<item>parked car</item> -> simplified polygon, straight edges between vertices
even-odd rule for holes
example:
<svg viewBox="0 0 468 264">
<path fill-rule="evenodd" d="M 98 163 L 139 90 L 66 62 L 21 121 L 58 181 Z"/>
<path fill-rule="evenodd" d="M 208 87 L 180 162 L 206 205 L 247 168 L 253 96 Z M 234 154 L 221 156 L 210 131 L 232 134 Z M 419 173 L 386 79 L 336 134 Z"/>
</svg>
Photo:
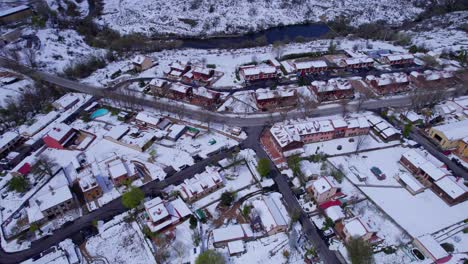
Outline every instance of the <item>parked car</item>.
<svg viewBox="0 0 468 264">
<path fill-rule="evenodd" d="M 373 174 L 378 178 L 376 179 L 383 180 L 387 177 L 386 176 L 378 167 L 373 167 L 370 169 Z"/>
</svg>

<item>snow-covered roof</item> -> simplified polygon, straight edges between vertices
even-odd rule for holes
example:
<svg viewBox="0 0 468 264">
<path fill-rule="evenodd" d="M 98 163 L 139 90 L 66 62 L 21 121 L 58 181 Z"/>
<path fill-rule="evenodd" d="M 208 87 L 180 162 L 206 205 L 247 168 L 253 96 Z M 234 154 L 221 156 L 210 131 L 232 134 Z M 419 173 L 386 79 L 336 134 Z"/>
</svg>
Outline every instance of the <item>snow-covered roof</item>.
<svg viewBox="0 0 468 264">
<path fill-rule="evenodd" d="M 252 205 L 258 212 L 261 219 L 262 223 L 266 230 L 268 232 L 275 228 L 279 226 L 285 226 L 288 224 L 288 220 L 287 214 L 283 205 L 277 203 L 281 203 L 279 199 L 274 199 L 277 197 L 265 196 L 258 199 L 252 201 Z M 285 210 L 281 210 L 281 208 Z"/>
<path fill-rule="evenodd" d="M 152 60 L 151 59 L 145 56 L 141 55 L 139 55 L 135 56 L 132 60 L 132 63 L 139 65 L 143 64 L 146 59 Z"/>
<path fill-rule="evenodd" d="M 417 152 L 416 150 L 412 149 L 402 154 L 402 156 L 412 164 L 417 167 L 427 162 L 427 159 Z"/>
<path fill-rule="evenodd" d="M 275 67 L 266 65 L 260 65 L 258 66 L 242 67 L 241 70 L 245 76 L 257 75 L 262 73 L 263 74 L 269 74 L 276 73 L 277 69 Z"/>
<path fill-rule="evenodd" d="M 125 166 L 124 162 L 120 159 L 117 159 L 110 161 L 108 164 L 109 173 L 112 178 L 116 178 L 121 176 L 123 175 L 127 175 L 128 173 L 127 167 Z"/>
<path fill-rule="evenodd" d="M 428 161 L 419 166 L 420 169 L 424 171 L 427 175 L 435 181 L 436 181 L 448 174 L 444 171 L 435 166 L 433 163 Z"/>
<path fill-rule="evenodd" d="M 442 247 L 438 241 L 433 237 L 429 234 L 427 234 L 416 238 L 419 242 L 426 250 L 426 251 L 430 253 L 434 259 L 438 260 L 443 258 L 449 255 Z"/>
<path fill-rule="evenodd" d="M 62 186 L 57 188 L 53 188 L 51 187 L 49 191 L 44 194 L 41 195 L 36 198 L 36 201 L 38 201 L 40 210 L 44 211 L 55 206 L 71 199 L 72 199 L 72 195 L 68 185 L 64 185 Z"/>
<path fill-rule="evenodd" d="M 176 139 L 179 134 L 183 132 L 182 131 L 187 127 L 185 125 L 177 124 L 173 124 L 169 129 L 170 132 L 169 132 L 167 136 L 170 138 L 175 139 Z"/>
<path fill-rule="evenodd" d="M 343 90 L 348 90 L 353 89 L 349 81 L 345 79 L 338 78 L 334 78 L 327 81 L 312 81 L 311 85 L 317 88 L 318 92 L 325 92 Z"/>
<path fill-rule="evenodd" d="M 326 209 L 325 210 L 325 214 L 335 222 L 341 219 L 344 219 L 345 217 L 345 216 L 341 207 L 336 205 L 335 206 L 331 206 Z"/>
<path fill-rule="evenodd" d="M 161 87 L 166 83 L 168 83 L 165 80 L 157 78 L 152 79 L 149 83 L 149 85 L 155 86 L 157 87 Z"/>
<path fill-rule="evenodd" d="M 190 199 L 196 194 L 202 193 L 204 190 L 209 189 L 215 186 L 222 181 L 221 175 L 219 173 L 214 167 L 206 167 L 205 171 L 199 174 L 194 175 L 192 178 L 187 179 L 181 184 L 176 187 L 180 192 L 181 196 L 185 199 Z"/>
<path fill-rule="evenodd" d="M 368 232 L 366 228 L 362 222 L 357 218 L 354 218 L 347 221 L 345 221 L 344 227 L 347 231 L 351 237 L 360 237 L 364 236 Z"/>
<path fill-rule="evenodd" d="M 80 99 L 73 93 L 67 93 L 60 98 L 56 100 L 53 104 L 60 109 L 68 108 L 68 107 L 76 102 L 76 101 Z"/>
<path fill-rule="evenodd" d="M 68 125 L 64 123 L 59 123 L 54 125 L 47 135 L 48 136 L 56 140 L 57 141 L 61 141 L 73 128 Z"/>
<path fill-rule="evenodd" d="M 228 241 L 233 240 L 231 241 L 238 240 L 242 240 L 246 236 L 244 232 L 243 226 L 239 224 L 235 224 L 237 225 L 231 225 L 227 227 L 215 229 L 212 231 L 214 243 Z"/>
<path fill-rule="evenodd" d="M 239 240 L 235 241 L 233 241 L 228 243 L 228 249 L 230 254 L 235 254 L 244 252 L 244 245 L 243 241 Z"/>
<path fill-rule="evenodd" d="M 258 89 L 255 91 L 256 99 L 259 100 L 264 100 L 268 99 L 279 98 L 292 97 L 296 95 L 296 91 L 293 89 L 279 89 L 275 90 L 265 89 Z"/>
<path fill-rule="evenodd" d="M 8 16 L 9 15 L 25 10 L 30 9 L 30 7 L 26 5 L 20 5 L 15 7 L 3 10 L 0 11 L 0 17 Z"/>
<path fill-rule="evenodd" d="M 175 69 L 180 71 L 184 71 L 185 69 L 188 65 L 189 64 L 185 61 L 175 61 L 177 62 L 173 62 L 168 66 L 172 69 Z"/>
<path fill-rule="evenodd" d="M 187 91 L 191 88 L 190 86 L 179 83 L 173 83 L 170 87 L 170 89 L 181 93 L 187 93 Z"/>
<path fill-rule="evenodd" d="M 463 138 L 468 136 L 468 119 L 462 121 L 450 123 L 433 127 L 433 129 L 437 130 L 444 134 L 447 138 L 447 139 L 452 141 L 454 140 L 458 140 L 463 139 Z"/>
<path fill-rule="evenodd" d="M 338 184 L 333 177 L 329 176 L 323 176 L 314 181 L 313 183 L 313 187 L 316 192 L 320 194 L 322 194 L 330 190 L 339 186 Z"/>
<path fill-rule="evenodd" d="M 410 73 L 411 76 L 416 77 L 420 77 L 426 80 L 427 81 L 434 81 L 438 80 L 451 78 L 454 77 L 453 73 L 448 71 L 437 71 L 427 70 L 422 73 L 414 71 Z"/>
<path fill-rule="evenodd" d="M 407 74 L 403 72 L 396 72 L 392 73 L 388 73 L 382 74 L 378 77 L 377 77 L 373 75 L 368 75 L 366 78 L 367 82 L 368 81 L 376 80 L 378 86 L 384 86 L 394 84 L 401 84 L 408 83 L 409 81 Z"/>
<path fill-rule="evenodd" d="M 148 215 L 153 222 L 157 222 L 162 219 L 169 216 L 169 213 L 161 198 L 157 197 L 145 203 L 144 202 L 144 206 Z"/>
<path fill-rule="evenodd" d="M 151 125 L 156 126 L 160 119 L 160 117 L 156 116 L 153 115 L 147 112 L 139 112 L 135 118 L 137 120 Z"/>
<path fill-rule="evenodd" d="M 347 65 L 352 65 L 364 63 L 371 63 L 375 61 L 370 57 L 354 57 L 352 58 L 348 58 L 341 60 Z"/>
<path fill-rule="evenodd" d="M 1 135 L 0 136 L 0 149 L 4 148 L 6 146 L 11 143 L 11 142 L 16 140 L 19 136 L 20 135 L 14 132 L 8 131 Z"/>
<path fill-rule="evenodd" d="M 337 119 L 332 119 L 331 121 L 334 128 L 340 128 L 347 127 L 348 125 L 346 121 L 342 118 L 335 118 Z"/>
<path fill-rule="evenodd" d="M 218 94 L 217 93 L 208 89 L 204 87 L 200 87 L 193 89 L 193 94 L 198 96 L 210 99 L 216 98 L 214 97 Z"/>
<path fill-rule="evenodd" d="M 88 174 L 79 178 L 79 184 L 82 191 L 86 191 L 93 188 L 98 186 L 97 183 L 96 178 L 95 176 L 91 174 Z"/>
<path fill-rule="evenodd" d="M 276 67 L 280 67 L 281 66 L 280 62 L 276 59 L 270 59 L 269 61 L 272 65 L 272 66 Z"/>
<path fill-rule="evenodd" d="M 124 135 L 130 130 L 130 127 L 127 125 L 120 124 L 113 127 L 112 128 L 105 136 L 117 140 L 121 138 Z"/>
<path fill-rule="evenodd" d="M 398 175 L 398 176 L 403 183 L 414 192 L 417 192 L 423 189 L 424 187 L 420 182 L 411 175 L 407 173 L 402 173 Z"/>
<path fill-rule="evenodd" d="M 461 196 L 467 192 L 466 188 L 463 183 L 463 180 L 459 183 L 454 177 L 450 176 L 446 176 L 436 181 L 435 184 L 436 185 L 441 189 L 448 195 L 453 199 L 455 199 Z"/>
<path fill-rule="evenodd" d="M 464 109 L 468 109 L 468 96 L 464 96 L 462 97 L 456 98 L 455 97 L 454 102 Z"/>
<path fill-rule="evenodd" d="M 205 67 L 198 66 L 194 66 L 193 68 L 192 66 L 192 71 L 196 73 L 199 73 L 205 75 L 210 75 L 210 74 L 212 70 L 212 69 Z"/>
<path fill-rule="evenodd" d="M 47 114 L 43 116 L 41 116 L 37 118 L 35 123 L 28 127 L 24 132 L 24 134 L 28 136 L 32 136 L 34 135 L 46 126 L 59 117 L 59 113 L 55 111 L 52 111 Z"/>
<path fill-rule="evenodd" d="M 385 57 L 390 61 L 396 61 L 403 60 L 414 59 L 414 55 L 410 54 L 389 54 L 391 55 L 387 55 L 383 56 Z"/>
<path fill-rule="evenodd" d="M 273 125 L 270 130 L 271 133 L 275 139 L 278 144 L 282 147 L 283 147 L 295 141 L 301 141 L 300 137 L 297 131 L 293 129 L 288 129 L 284 126 L 279 124 L 275 125 Z"/>
<path fill-rule="evenodd" d="M 185 202 L 180 198 L 178 198 L 174 200 L 169 202 L 172 208 L 173 208 L 180 218 L 183 218 L 192 214 L 191 210 L 189 208 Z"/>
<path fill-rule="evenodd" d="M 296 70 L 300 70 L 312 68 L 322 68 L 327 67 L 327 63 L 325 61 L 321 60 L 314 60 L 316 61 L 311 61 L 295 62 L 294 65 L 296 69 Z"/>
</svg>

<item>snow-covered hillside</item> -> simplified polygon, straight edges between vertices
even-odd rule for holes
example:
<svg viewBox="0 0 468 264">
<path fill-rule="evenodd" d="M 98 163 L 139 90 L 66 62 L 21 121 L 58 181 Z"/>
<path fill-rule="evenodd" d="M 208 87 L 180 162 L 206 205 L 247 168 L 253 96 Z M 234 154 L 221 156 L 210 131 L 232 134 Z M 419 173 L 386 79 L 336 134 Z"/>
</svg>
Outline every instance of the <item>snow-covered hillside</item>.
<svg viewBox="0 0 468 264">
<path fill-rule="evenodd" d="M 316 21 L 331 20 L 338 16 L 348 17 L 353 25 L 357 25 L 371 21 L 384 20 L 390 23 L 398 23 L 404 20 L 413 18 L 423 10 L 413 5 L 416 0 L 387 0 L 383 1 L 367 0 L 332 0 L 328 1 L 314 0 L 176 0 L 169 1 L 165 0 L 141 0 L 137 2 L 133 0 L 104 0 L 103 15 L 97 19 L 98 23 L 107 25 L 122 33 L 140 32 L 150 34 L 174 33 L 181 35 L 197 35 L 223 33 L 235 33 L 253 31 L 279 25 L 285 25 L 301 23 L 307 21 Z"/>
<path fill-rule="evenodd" d="M 440 52 L 445 51 L 468 50 L 468 35 L 467 30 L 468 22 L 468 11 L 464 11 L 462 12 L 455 12 L 446 14 L 441 16 L 437 16 L 419 23 L 408 32 L 411 35 L 413 44 L 426 49 Z"/>
</svg>

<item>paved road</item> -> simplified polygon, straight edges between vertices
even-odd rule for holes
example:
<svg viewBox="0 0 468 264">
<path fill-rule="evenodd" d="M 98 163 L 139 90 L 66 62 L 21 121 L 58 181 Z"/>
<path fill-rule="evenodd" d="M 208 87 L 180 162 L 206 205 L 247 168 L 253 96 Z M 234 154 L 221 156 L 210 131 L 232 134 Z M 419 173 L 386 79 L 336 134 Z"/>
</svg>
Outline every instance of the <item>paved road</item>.
<svg viewBox="0 0 468 264">
<path fill-rule="evenodd" d="M 278 186 L 278 188 L 282 195 L 287 208 L 290 214 L 297 212 L 301 212 L 299 220 L 302 225 L 304 234 L 312 243 L 315 247 L 322 261 L 327 264 L 338 264 L 340 262 L 335 253 L 329 249 L 318 233 L 314 225 L 306 214 L 302 209 L 298 201 L 292 191 L 289 185 L 288 178 L 280 173 L 260 144 L 260 137 L 263 127 L 251 127 L 246 129 L 249 136 L 247 140 L 241 143 L 241 148 L 250 148 L 254 150 L 259 158 L 267 158 L 270 162 L 270 166 L 272 169 L 270 175 Z"/>
<path fill-rule="evenodd" d="M 13 264 L 18 263 L 30 258 L 55 245 L 67 238 L 69 238 L 86 228 L 92 226 L 92 222 L 95 220 L 107 220 L 128 210 L 122 206 L 121 199 L 119 198 L 98 209 L 77 219 L 71 224 L 63 227 L 57 230 L 50 236 L 39 240 L 32 243 L 31 248 L 26 250 L 13 253 L 4 252 L 3 248 L 0 249 L 0 263 L 5 264 Z M 145 185 L 141 188 L 145 193 L 146 196 L 154 196 L 160 194 L 161 190 L 172 184 L 177 184 L 188 178 L 193 177 L 194 174 L 202 172 L 206 166 L 228 156 L 232 150 L 227 150 L 203 160 L 183 170 L 178 172 L 162 181 L 152 181 Z"/>
</svg>

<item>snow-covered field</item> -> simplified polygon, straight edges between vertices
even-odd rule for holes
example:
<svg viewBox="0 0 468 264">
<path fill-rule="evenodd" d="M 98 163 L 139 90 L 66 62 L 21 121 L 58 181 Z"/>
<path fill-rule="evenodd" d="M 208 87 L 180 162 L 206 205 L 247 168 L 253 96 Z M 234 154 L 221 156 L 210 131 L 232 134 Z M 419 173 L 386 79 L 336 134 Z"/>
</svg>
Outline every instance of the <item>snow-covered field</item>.
<svg viewBox="0 0 468 264">
<path fill-rule="evenodd" d="M 343 15 L 351 20 L 351 24 L 356 25 L 379 20 L 384 20 L 390 23 L 399 23 L 407 19 L 414 19 L 423 10 L 414 6 L 415 0 L 410 1 L 398 0 L 377 1 L 367 0 L 363 1 L 345 0 L 320 1 L 316 0 L 297 0 L 293 1 L 275 0 L 223 0 L 219 1 L 207 0 L 179 0 L 175 1 L 151 0 L 139 1 L 137 5 L 133 0 L 105 0 L 102 14 L 96 21 L 101 24 L 106 25 L 124 34 L 137 32 L 149 35 L 171 33 L 190 36 L 223 33 L 234 33 L 254 31 L 280 25 L 287 25 L 301 23 L 309 21 L 317 21 L 332 20 L 336 17 Z"/>
</svg>

